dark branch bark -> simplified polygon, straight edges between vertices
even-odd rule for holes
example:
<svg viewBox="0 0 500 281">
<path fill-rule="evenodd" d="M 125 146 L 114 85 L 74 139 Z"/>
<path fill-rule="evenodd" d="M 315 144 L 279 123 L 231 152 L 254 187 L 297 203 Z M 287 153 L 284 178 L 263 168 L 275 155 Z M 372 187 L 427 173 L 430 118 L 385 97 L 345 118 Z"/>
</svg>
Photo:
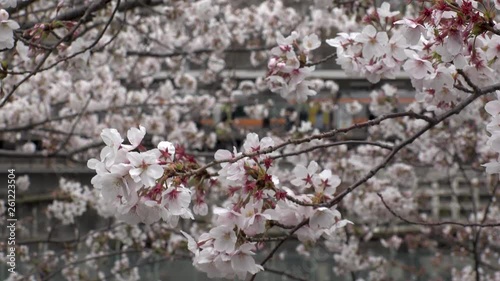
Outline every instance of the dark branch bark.
<svg viewBox="0 0 500 281">
<path fill-rule="evenodd" d="M 425 226 L 435 226 L 450 225 L 454 225 L 464 227 L 496 227 L 500 226 L 500 222 L 496 223 L 464 223 L 452 221 L 432 222 L 419 222 L 410 220 L 396 213 L 385 201 L 383 197 L 380 193 L 377 193 L 386 209 L 393 215 L 402 221 L 409 224 Z"/>
</svg>

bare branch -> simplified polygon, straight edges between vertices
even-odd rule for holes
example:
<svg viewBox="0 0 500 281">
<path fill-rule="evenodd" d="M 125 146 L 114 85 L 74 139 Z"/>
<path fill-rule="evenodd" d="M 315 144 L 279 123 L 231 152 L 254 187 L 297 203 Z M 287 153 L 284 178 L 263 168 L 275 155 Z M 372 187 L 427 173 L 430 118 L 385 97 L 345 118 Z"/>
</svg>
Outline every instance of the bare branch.
<svg viewBox="0 0 500 281">
<path fill-rule="evenodd" d="M 200 54 L 206 53 L 219 52 L 218 50 L 208 49 L 200 49 L 202 50 L 186 51 L 177 52 L 169 53 L 159 53 L 147 51 L 134 51 L 136 50 L 127 51 L 127 56 L 150 57 L 163 58 L 179 56 L 184 56 Z M 266 51 L 270 49 L 270 47 L 261 47 L 257 48 L 238 48 L 226 49 L 221 52 L 228 53 L 246 53 L 256 51 Z"/>
<path fill-rule="evenodd" d="M 89 104 L 93 96 L 92 93 L 90 96 L 77 117 L 74 121 L 70 131 L 66 138 L 60 145 L 57 150 L 56 150 L 52 153 L 48 155 L 50 156 L 57 155 L 68 143 L 73 135 L 75 129 L 81 119 Z"/>
<path fill-rule="evenodd" d="M 246 157 L 252 157 L 272 152 L 291 144 L 299 144 L 321 139 L 330 138 L 340 133 L 345 133 L 357 129 L 361 128 L 368 127 L 380 124 L 384 120 L 397 118 L 404 117 L 410 117 L 425 120 L 429 122 L 436 122 L 433 118 L 427 116 L 414 113 L 415 112 L 405 112 L 382 115 L 375 119 L 360 123 L 355 124 L 346 128 L 336 129 L 323 133 L 312 135 L 311 136 L 298 139 L 291 139 L 278 145 L 262 150 L 256 152 L 250 153 L 243 153 L 239 156 L 231 159 L 226 159 L 213 161 L 205 165 L 200 168 L 188 173 L 182 175 L 185 176 L 189 176 L 198 174 L 204 171 L 208 168 L 216 165 L 222 163 L 233 163 Z"/>
<path fill-rule="evenodd" d="M 314 62 L 307 63 L 305 66 L 313 66 L 321 64 L 329 60 L 337 57 L 337 54 L 335 53 L 333 53 L 329 55 L 324 58 Z"/>
<path fill-rule="evenodd" d="M 189 105 L 185 103 L 167 103 L 163 104 L 155 103 L 141 103 L 139 104 L 128 104 L 117 106 L 109 107 L 105 109 L 102 109 L 84 112 L 84 116 L 103 113 L 108 112 L 115 110 L 125 109 L 129 108 L 150 107 L 155 107 L 182 106 Z M 21 126 L 16 127 L 12 127 L 0 128 L 0 132 L 15 132 L 28 130 L 47 123 L 55 122 L 78 117 L 80 114 L 79 112 L 77 113 L 71 114 L 52 118 L 29 124 Z"/>
<path fill-rule="evenodd" d="M 268 267 L 264 267 L 264 270 L 267 272 L 273 273 L 279 275 L 287 277 L 293 280 L 306 281 L 307 281 L 307 279 L 295 276 L 284 271 L 282 271 L 274 269 Z"/>
<path fill-rule="evenodd" d="M 299 155 L 319 149 L 343 145 L 355 144 L 360 145 L 370 145 L 380 147 L 384 149 L 391 150 L 392 150 L 393 146 L 377 142 L 368 141 L 352 140 L 349 140 L 345 141 L 341 141 L 330 143 L 314 146 L 309 148 L 294 152 L 286 153 L 284 153 L 280 155 L 270 157 L 271 159 L 275 159 L 287 157 L 292 156 Z"/>
<path fill-rule="evenodd" d="M 377 193 L 377 194 L 388 211 L 393 215 L 403 221 L 409 224 L 425 226 L 435 226 L 450 225 L 454 225 L 464 227 L 498 227 L 500 226 L 500 222 L 496 223 L 462 223 L 453 221 L 431 222 L 422 222 L 412 221 L 403 217 L 395 212 L 392 208 L 388 206 L 383 197 L 380 193 Z"/>
</svg>

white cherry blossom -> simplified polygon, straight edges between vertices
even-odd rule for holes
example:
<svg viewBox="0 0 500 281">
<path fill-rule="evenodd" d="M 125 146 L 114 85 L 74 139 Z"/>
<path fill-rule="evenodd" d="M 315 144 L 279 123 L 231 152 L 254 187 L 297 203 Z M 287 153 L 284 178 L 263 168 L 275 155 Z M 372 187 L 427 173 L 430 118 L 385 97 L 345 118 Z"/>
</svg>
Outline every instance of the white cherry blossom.
<svg viewBox="0 0 500 281">
<path fill-rule="evenodd" d="M 210 234 L 213 239 L 215 239 L 214 244 L 214 249 L 220 252 L 222 252 L 229 253 L 234 251 L 236 242 L 237 240 L 236 235 L 231 227 L 230 227 L 223 225 L 214 228 L 210 230 Z"/>
<path fill-rule="evenodd" d="M 134 127 L 128 130 L 127 135 L 127 137 L 131 145 L 127 145 L 123 144 L 122 147 L 127 150 L 130 151 L 138 147 L 141 143 L 146 133 L 146 131 L 145 127 L 139 125 L 139 129 Z"/>
<path fill-rule="evenodd" d="M 304 37 L 303 42 L 303 47 L 306 51 L 310 51 L 319 48 L 321 44 L 321 42 L 316 34 L 312 34 Z"/>
<path fill-rule="evenodd" d="M 0 49 L 10 49 L 14 47 L 14 41 L 13 30 L 19 29 L 20 28 L 19 24 L 15 21 L 11 20 L 9 20 L 9 15 L 7 11 L 3 9 L 0 9 Z"/>
<path fill-rule="evenodd" d="M 309 224 L 310 227 L 313 231 L 323 229 L 328 229 L 333 226 L 334 223 L 338 220 L 340 220 L 340 213 L 336 210 L 331 210 L 327 208 L 323 207 L 316 208 L 314 214 L 310 217 Z"/>
<path fill-rule="evenodd" d="M 398 24 L 403 26 L 403 34 L 407 41 L 409 45 L 416 45 L 420 40 L 423 34 L 424 38 L 426 35 L 427 30 L 426 29 L 423 25 L 419 24 L 412 20 L 405 18 L 403 19 L 395 22 L 395 24 Z"/>
<path fill-rule="evenodd" d="M 129 172 L 130 176 L 134 179 L 135 182 L 141 182 L 147 186 L 153 186 L 156 180 L 162 176 L 164 171 L 161 166 L 157 164 L 160 153 L 157 149 L 152 151 L 144 152 L 140 153 L 136 152 L 130 152 L 127 156 L 127 158 L 130 162 L 133 168 Z"/>
<path fill-rule="evenodd" d="M 380 8 L 377 8 L 377 12 L 380 17 L 385 18 L 389 18 L 394 17 L 400 14 L 400 12 L 399 11 L 395 11 L 391 12 L 390 9 L 390 4 L 387 2 L 383 2 Z"/>
<path fill-rule="evenodd" d="M 307 168 L 304 166 L 299 164 L 293 169 L 293 173 L 295 177 L 295 178 L 291 180 L 291 183 L 296 186 L 306 188 L 311 186 L 314 184 L 313 179 L 319 167 L 316 161 L 311 161 L 308 166 Z"/>
<path fill-rule="evenodd" d="M 260 265 L 256 264 L 254 259 L 252 256 L 256 254 L 252 250 L 256 249 L 254 243 L 245 243 L 238 248 L 233 254 L 232 252 L 231 261 L 231 265 L 236 274 L 240 280 L 244 280 L 248 273 L 255 274 L 260 271 L 262 271 L 265 269 Z"/>
<path fill-rule="evenodd" d="M 274 146 L 274 142 L 271 137 L 266 137 L 262 138 L 259 142 L 259 136 L 255 133 L 249 133 L 247 136 L 243 145 L 244 151 L 246 153 L 252 153 L 267 149 L 273 146 Z"/>
<path fill-rule="evenodd" d="M 406 72 L 412 77 L 416 79 L 422 79 L 426 77 L 426 75 L 434 70 L 431 63 L 427 60 L 425 60 L 419 57 L 416 53 L 412 52 L 407 52 L 407 54 L 410 58 L 404 63 L 403 67 Z"/>
<path fill-rule="evenodd" d="M 366 60 L 370 60 L 374 57 L 379 57 L 383 55 L 386 51 L 385 47 L 389 40 L 386 32 L 377 32 L 374 26 L 368 24 L 358 36 L 356 36 L 355 41 L 358 42 L 363 43 L 363 47 L 362 52 L 363 56 Z"/>
</svg>

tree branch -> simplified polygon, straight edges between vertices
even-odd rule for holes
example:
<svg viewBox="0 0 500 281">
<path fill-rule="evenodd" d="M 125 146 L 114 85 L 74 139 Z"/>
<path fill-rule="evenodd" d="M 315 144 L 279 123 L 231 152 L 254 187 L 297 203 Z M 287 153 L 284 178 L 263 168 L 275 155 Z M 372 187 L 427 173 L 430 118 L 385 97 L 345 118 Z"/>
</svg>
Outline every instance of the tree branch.
<svg viewBox="0 0 500 281">
<path fill-rule="evenodd" d="M 190 176 L 198 174 L 211 167 L 221 163 L 233 163 L 238 161 L 246 157 L 250 157 L 249 158 L 268 153 L 273 152 L 288 145 L 293 144 L 299 144 L 308 142 L 315 140 L 323 139 L 332 137 L 340 133 L 345 133 L 356 129 L 373 126 L 379 124 L 386 119 L 390 119 L 404 117 L 410 117 L 425 120 L 429 122 L 435 122 L 433 118 L 423 115 L 417 114 L 411 111 L 409 112 L 393 113 L 379 116 L 378 118 L 361 123 L 355 124 L 349 127 L 339 129 L 335 129 L 328 132 L 312 135 L 311 136 L 297 139 L 291 139 L 280 144 L 272 147 L 255 152 L 249 153 L 242 153 L 241 155 L 231 159 L 216 160 L 209 163 L 193 171 L 188 173 L 182 174 L 182 176 Z"/>
<path fill-rule="evenodd" d="M 390 207 L 388 205 L 385 201 L 383 197 L 380 193 L 377 193 L 377 194 L 381 200 L 386 209 L 393 215 L 403 221 L 409 224 L 425 226 L 435 226 L 450 225 L 454 225 L 464 227 L 498 227 L 500 226 L 500 222 L 496 223 L 462 223 L 453 221 L 431 222 L 419 222 L 410 220 L 405 218 L 398 214 Z"/>
</svg>

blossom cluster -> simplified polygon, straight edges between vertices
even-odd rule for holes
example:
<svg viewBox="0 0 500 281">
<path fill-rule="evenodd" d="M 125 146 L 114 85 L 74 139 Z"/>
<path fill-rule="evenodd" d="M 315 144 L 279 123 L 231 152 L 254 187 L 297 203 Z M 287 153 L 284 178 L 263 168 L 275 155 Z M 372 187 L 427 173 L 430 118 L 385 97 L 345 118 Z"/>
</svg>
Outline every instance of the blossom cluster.
<svg viewBox="0 0 500 281">
<path fill-rule="evenodd" d="M 329 170 L 325 170 L 318 174 L 318 166 L 317 162 L 311 162 L 307 168 L 298 164 L 293 171 L 295 178 L 290 183 L 304 191 L 312 189 L 312 194 L 295 195 L 291 189 L 287 188 L 273 175 L 272 162 L 269 153 L 262 153 L 274 146 L 274 140 L 269 137 L 259 138 L 257 134 L 249 133 L 243 145 L 243 151 L 239 153 L 235 147 L 233 152 L 226 150 L 218 150 L 215 155 L 215 159 L 221 162 L 222 169 L 218 173 L 217 181 L 228 188 L 229 197 L 225 203 L 225 208 L 214 207 L 214 227 L 207 233 L 201 234 L 196 241 L 189 234 L 183 234 L 189 239 L 190 249 L 195 255 L 194 264 L 198 269 L 208 273 L 209 277 L 239 278 L 244 279 L 247 273 L 254 274 L 262 269 L 261 265 L 257 265 L 252 257 L 255 246 L 253 238 L 269 232 L 269 223 L 276 222 L 282 225 L 291 226 L 297 225 L 308 219 L 308 223 L 295 232 L 300 241 L 313 243 L 320 237 L 334 235 L 336 230 L 345 226 L 349 221 L 341 219 L 340 212 L 334 209 L 325 207 L 313 207 L 313 203 L 326 202 L 334 198 L 335 189 L 340 183 L 340 179 Z"/>
<path fill-rule="evenodd" d="M 314 70 L 314 66 L 306 66 L 309 62 L 309 52 L 319 47 L 321 42 L 316 34 L 312 34 L 304 37 L 301 44 L 298 43 L 299 33 L 294 32 L 286 38 L 280 33 L 276 34 L 278 46 L 271 49 L 271 57 L 268 63 L 269 69 L 266 80 L 271 91 L 278 93 L 284 98 L 290 100 L 295 100 L 299 102 L 307 101 L 307 97 L 316 95 L 316 92 L 310 88 L 310 83 L 304 79 Z"/>
<path fill-rule="evenodd" d="M 498 59 L 498 34 L 486 34 L 487 29 L 479 26 L 490 25 L 487 12 L 477 9 L 477 1 L 462 1 L 455 6 L 446 2 L 439 2 L 423 10 L 417 18 L 413 19 L 406 18 L 398 20 L 399 12 L 391 12 L 389 4 L 385 3 L 371 13 L 367 19 L 368 24 L 361 33 L 342 33 L 326 42 L 337 49 L 337 61 L 348 74 L 365 76 L 372 84 L 377 82 L 382 78 L 393 78 L 402 68 L 409 76 L 417 92 L 416 99 L 424 103 L 429 110 L 443 110 L 451 108 L 464 98 L 464 93 L 455 87 L 455 84 L 468 85 L 458 74 L 462 70 L 473 83 L 489 86 L 495 82 L 494 77 L 499 70 Z"/>
<path fill-rule="evenodd" d="M 228 192 L 230 196 L 227 208 L 214 208 L 213 212 L 215 216 L 215 227 L 211 228 L 209 232 L 201 234 L 197 243 L 188 233 L 183 233 L 188 239 L 188 248 L 195 255 L 193 263 L 198 269 L 207 273 L 209 277 L 239 278 L 244 279 L 248 273 L 253 274 L 264 269 L 256 264 L 254 258 L 255 243 L 246 241 L 246 237 L 261 234 L 266 231 L 266 221 L 271 219 L 270 215 L 265 212 L 264 201 L 273 204 L 272 195 L 275 181 L 260 167 L 259 159 L 265 160 L 264 156 L 249 158 L 240 157 L 242 153 L 238 153 L 236 147 L 232 152 L 225 150 L 218 150 L 215 154 L 216 161 L 231 161 L 232 163 L 222 162 L 222 168 L 218 173 L 218 181 L 229 186 Z M 248 135 L 243 145 L 244 153 L 254 153 L 271 147 L 275 144 L 272 139 L 267 137 L 260 140 L 257 134 L 253 133 Z M 263 182 L 263 186 L 257 184 L 259 179 Z M 237 157 L 242 158 L 237 161 Z"/>
<path fill-rule="evenodd" d="M 221 207 L 213 207 L 213 224 L 208 231 L 200 234 L 195 241 L 190 233 L 182 232 L 188 240 L 188 248 L 194 255 L 193 263 L 198 269 L 207 273 L 209 277 L 238 278 L 243 279 L 249 274 L 255 274 L 263 269 L 253 258 L 256 248 L 256 239 L 267 233 L 273 221 L 281 225 L 294 226 L 306 220 L 307 224 L 295 232 L 301 241 L 315 242 L 319 237 L 336 235 L 336 230 L 345 226 L 349 221 L 341 219 L 340 212 L 334 208 L 320 207 L 313 205 L 332 201 L 337 186 L 341 183 L 340 178 L 327 169 L 319 173 L 317 163 L 313 161 L 306 167 L 298 164 L 293 171 L 295 178 L 289 183 L 307 193 L 302 195 L 295 195 L 292 190 L 283 186 L 273 172 L 272 148 L 276 145 L 271 137 L 260 138 L 256 133 L 249 133 L 244 142 L 240 153 L 234 146 L 233 151 L 220 149 L 216 152 L 214 158 L 222 165 L 217 177 L 210 179 L 209 184 L 217 183 L 227 196 Z M 176 226 L 179 218 L 194 218 L 189 206 L 192 200 L 196 202 L 193 208 L 196 214 L 205 215 L 208 211 L 205 203 L 203 187 L 206 183 L 202 178 L 196 186 L 189 187 L 190 179 L 183 179 L 178 174 L 181 164 L 176 158 L 180 152 L 169 142 L 161 141 L 156 149 L 146 150 L 142 144 L 146 131 L 143 127 L 129 129 L 127 137 L 130 144 L 126 144 L 116 129 L 104 129 L 101 136 L 106 145 L 101 151 L 100 160 L 92 159 L 88 161 L 89 168 L 96 170 L 97 175 L 92 179 L 92 184 L 100 193 L 101 198 L 118 218 L 130 224 L 143 223 L 152 224 L 161 218 L 172 227 Z"/>
<path fill-rule="evenodd" d="M 88 187 L 84 185 L 82 188 L 81 183 L 69 181 L 63 178 L 61 178 L 59 182 L 59 187 L 61 191 L 60 196 L 67 200 L 55 200 L 47 207 L 47 214 L 49 218 L 53 217 L 61 221 L 62 225 L 66 225 L 75 223 L 75 219 L 87 211 L 87 205 L 89 201 L 92 201 L 92 196 Z"/>
<path fill-rule="evenodd" d="M 129 224 L 84 235 L 89 253 L 84 255 L 89 270 L 74 266 L 82 256 L 68 249 L 62 257 L 48 251 L 41 258 L 26 254 L 29 248 L 18 248 L 24 258 L 33 256 L 34 272 L 59 270 L 58 263 L 70 264 L 60 273 L 68 280 L 107 279 L 107 275 L 97 269 L 92 279 L 86 274 L 99 268 L 96 256 L 110 254 L 114 245 L 120 245 L 121 250 L 140 249 L 142 260 L 155 252 L 171 258 L 186 245 L 194 256 L 193 266 L 213 277 L 243 279 L 264 269 L 255 256 L 276 235 L 289 235 L 291 229 L 300 226 L 294 233 L 300 242 L 296 249 L 300 255 L 312 256 L 314 243 L 324 243 L 335 261 L 334 273 L 356 275 L 359 271 L 370 280 L 386 280 L 386 258 L 370 256 L 363 251 L 361 243 L 372 242 L 381 222 L 386 226 L 398 223 L 388 212 L 379 196 L 398 214 L 410 218 L 418 215 L 422 197 L 416 193 L 417 173 L 410 163 L 433 168 L 446 168 L 451 177 L 459 175 L 458 161 L 475 166 L 493 155 L 484 149 L 486 142 L 493 152 L 500 152 L 498 121 L 500 113 L 498 99 L 484 107 L 494 120 L 487 127 L 492 137 L 486 137 L 476 125 L 486 118 L 477 113 L 484 104 L 479 100 L 422 135 L 395 155 L 382 171 L 370 170 L 387 158 L 386 151 L 428 124 L 428 120 L 406 117 L 388 120 L 369 128 L 369 141 L 364 145 L 343 145 L 322 134 L 306 121 L 280 137 L 271 132 L 263 138 L 242 128 L 243 146 L 215 151 L 215 161 L 205 167 L 187 152 L 216 146 L 216 133 L 206 133 L 198 126 L 212 111 L 237 96 L 249 96 L 270 89 L 290 101 L 303 102 L 325 88 L 337 100 L 338 86 L 331 80 L 307 79 L 322 60 L 311 62 L 311 52 L 321 45 L 319 34 L 329 36 L 333 30 L 345 31 L 326 43 L 336 48 L 337 61 L 349 75 L 364 75 L 371 82 L 399 76 L 402 68 L 411 79 L 419 102 L 404 109 L 434 118 L 433 112 L 450 109 L 474 91 L 464 77 L 481 86 L 492 85 L 499 72 L 500 31 L 491 5 L 483 5 L 484 1 L 420 1 L 422 13 L 412 16 L 414 6 L 407 5 L 405 16 L 386 3 L 367 10 L 366 15 L 353 13 L 330 1 L 319 0 L 309 7 L 310 14 L 302 16 L 295 8 L 287 7 L 279 0 L 241 7 L 224 5 L 232 1 L 203 0 L 199 1 L 179 1 L 147 8 L 147 13 L 124 17 L 120 8 L 113 20 L 126 21 L 122 28 L 96 29 L 86 22 L 72 40 L 64 40 L 56 52 L 45 53 L 63 29 L 67 31 L 75 22 L 51 22 L 53 5 L 46 1 L 31 1 L 36 8 L 19 9 L 36 12 L 11 14 L 0 9 L 0 47 L 17 49 L 5 53 L 4 59 L 12 70 L 2 84 L 2 91 L 17 90 L 0 113 L 0 128 L 5 135 L 19 140 L 27 135 L 41 139 L 42 155 L 65 153 L 74 160 L 89 159 L 99 135 L 105 144 L 99 158 L 88 160 L 88 167 L 96 171 L 92 189 L 62 180 L 60 195 L 69 201 L 55 200 L 48 208 L 48 215 L 62 221 L 63 225 L 71 224 L 91 206 L 103 217 L 115 217 Z M 223 68 L 235 67 L 228 54 L 248 51 L 251 65 L 257 67 L 267 60 L 266 50 L 274 46 L 276 40 L 279 45 L 271 50 L 267 77 L 239 82 Z M 371 94 L 370 112 L 379 115 L 399 110 L 397 90 L 387 84 Z M 129 254 L 120 254 L 110 272 L 121 280 L 140 280 L 139 269 Z M 479 263 L 494 264 L 498 259 L 487 245 L 498 245 L 498 235 L 484 227 L 478 240 L 484 250 Z M 255 118 L 269 117 L 273 104 L 244 107 L 245 112 Z M 379 242 L 385 247 L 396 249 L 403 243 L 411 249 L 410 234 L 403 240 L 396 236 Z M 339 187 L 365 179 L 369 175 L 370 179 L 334 204 L 337 194 L 346 190 Z M 17 24 L 8 17 L 36 24 L 15 41 Z M 480 220 L 500 217 L 498 209 L 495 205 L 484 213 L 479 211 L 469 216 Z M 456 235 L 450 227 L 450 241 L 465 244 L 472 233 L 469 228 Z M 38 153 L 39 147 L 30 139 L 16 147 L 23 153 Z M 39 65 L 43 69 L 23 84 L 23 76 L 10 73 L 30 73 L 47 53 L 47 61 Z M 462 271 L 452 271 L 454 277 L 474 278 L 474 269 L 465 267 Z M 488 173 L 500 173 L 499 160 L 485 165 Z M 346 107 L 349 114 L 355 114 L 364 108 L 354 101 Z M 354 234 L 350 228 L 338 230 L 350 223 L 340 212 L 359 224 Z M 0 8 L 16 7 L 16 0 L 0 0 Z M 322 111 L 334 111 L 334 103 L 321 102 Z M 92 13 L 104 23 L 110 11 Z M 348 1 L 353 11 L 364 7 L 357 1 Z M 120 133 L 137 124 L 144 124 L 128 130 L 126 142 Z M 166 76 L 155 77 L 166 65 L 168 69 Z M 311 141 L 301 143 L 300 138 L 312 136 Z M 34 128 L 27 134 L 20 134 L 23 128 Z M 61 2 L 62 13 L 71 7 Z M 19 191 L 26 181 L 18 179 Z M 181 218 L 190 219 L 199 218 L 179 224 Z M 289 119 L 300 119 L 296 111 Z M 152 137 L 146 139 L 146 126 Z M 364 15 L 363 23 L 355 22 Z"/>
<path fill-rule="evenodd" d="M 88 167 L 97 173 L 92 180 L 94 187 L 100 190 L 102 199 L 118 218 L 132 224 L 141 222 L 150 224 L 162 219 L 173 226 L 177 225 L 179 218 L 194 218 L 189 206 L 191 201 L 191 191 L 181 183 L 164 177 L 165 168 L 173 165 L 175 154 L 175 148 L 172 143 L 164 141 L 159 143 L 157 148 L 145 151 L 133 151 L 142 148 L 141 143 L 146 133 L 146 129 L 140 125 L 139 128 L 132 128 L 126 133 L 130 144 L 123 144 L 124 140 L 116 129 L 104 129 L 101 136 L 106 145 L 100 153 L 100 160 L 91 158 L 88 162 Z"/>
<path fill-rule="evenodd" d="M 395 78 L 395 75 L 407 57 L 404 51 L 408 45 L 402 33 L 398 32 L 390 34 L 385 30 L 379 30 L 373 25 L 367 25 L 360 33 L 356 32 L 352 33 L 339 33 L 336 38 L 325 40 L 327 44 L 336 48 L 337 56 L 337 62 L 348 75 L 366 77 L 371 83 L 377 83 L 382 78 Z M 375 19 L 385 26 L 394 24 L 399 12 L 393 12 L 389 11 L 390 5 L 384 2 L 381 7 L 374 11 Z"/>
<path fill-rule="evenodd" d="M 373 90 L 370 94 L 371 101 L 369 107 L 371 113 L 376 116 L 393 112 L 397 109 L 398 97 L 397 92 L 397 88 L 396 88 L 389 84 L 384 84 L 380 90 Z"/>
</svg>

